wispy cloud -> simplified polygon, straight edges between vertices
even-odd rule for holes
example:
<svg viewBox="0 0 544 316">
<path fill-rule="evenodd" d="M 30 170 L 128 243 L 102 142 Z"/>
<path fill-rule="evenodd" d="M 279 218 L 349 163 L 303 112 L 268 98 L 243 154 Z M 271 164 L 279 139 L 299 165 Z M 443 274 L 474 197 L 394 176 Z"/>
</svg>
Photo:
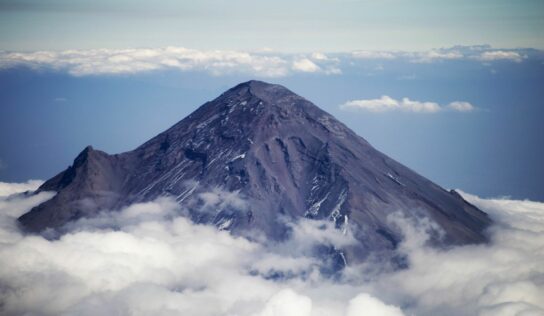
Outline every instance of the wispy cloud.
<svg viewBox="0 0 544 316">
<path fill-rule="evenodd" d="M 400 111 L 422 113 L 435 113 L 446 110 L 449 110 L 461 112 L 469 112 L 474 110 L 475 108 L 470 102 L 455 101 L 445 105 L 441 105 L 435 102 L 423 101 L 416 101 L 405 97 L 400 100 L 395 99 L 386 95 L 385 95 L 377 99 L 370 99 L 350 100 L 339 106 L 341 110 L 362 110 L 372 112 L 377 112 Z"/>
</svg>

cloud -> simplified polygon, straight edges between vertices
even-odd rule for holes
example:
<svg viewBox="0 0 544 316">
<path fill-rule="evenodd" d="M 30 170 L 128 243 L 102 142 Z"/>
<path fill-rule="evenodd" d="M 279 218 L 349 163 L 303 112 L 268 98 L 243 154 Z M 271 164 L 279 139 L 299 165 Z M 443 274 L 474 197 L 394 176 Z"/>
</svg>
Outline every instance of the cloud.
<svg viewBox="0 0 544 316">
<path fill-rule="evenodd" d="M 377 316 L 402 316 L 404 315 L 400 308 L 392 306 L 385 304 L 371 295 L 364 293 L 357 296 L 349 302 L 348 308 L 346 316 L 374 315 Z"/>
<path fill-rule="evenodd" d="M 355 51 L 350 54 L 353 59 L 374 60 L 397 60 L 395 59 L 406 60 L 415 63 L 430 63 L 447 61 L 462 60 L 469 61 L 474 60 L 479 61 L 490 62 L 502 60 L 507 60 L 516 62 L 520 62 L 527 57 L 522 52 L 522 50 L 501 50 L 495 49 L 488 45 L 461 46 L 452 46 L 454 47 L 432 49 L 424 51 L 373 51 L 367 50 Z"/>
<path fill-rule="evenodd" d="M 52 197 L 53 193 L 44 192 L 37 195 L 16 195 L 0 197 L 0 298 L 2 313 L 8 315 L 32 314 L 47 315 L 223 315 L 256 316 L 283 315 L 321 316 L 480 315 L 541 315 L 544 311 L 544 252 L 544 203 L 503 199 L 484 199 L 461 192 L 466 199 L 490 214 L 495 223 L 489 230 L 490 243 L 442 249 L 429 248 L 425 245 L 432 222 L 411 222 L 399 216 L 390 217 L 405 237 L 398 250 L 408 263 L 407 269 L 386 273 L 377 272 L 380 264 L 370 262 L 347 267 L 342 274 L 332 278 L 322 275 L 319 268 L 320 260 L 309 255 L 306 250 L 313 245 L 325 242 L 342 248 L 352 241 L 349 231 L 345 234 L 326 221 L 302 220 L 291 224 L 291 236 L 287 241 L 268 245 L 232 235 L 213 226 L 196 225 L 183 216 L 183 208 L 170 198 L 164 197 L 151 202 L 134 204 L 120 210 L 100 213 L 97 218 L 76 222 L 71 230 L 57 239 L 49 240 L 37 235 L 27 235 L 19 231 L 15 219 L 32 207 Z M 200 196 L 216 207 L 239 202 L 240 196 L 229 196 L 213 189 L 208 195 Z M 23 192 L 28 184 L 4 184 L 4 192 Z M 270 270 L 283 272 L 286 277 L 269 274 Z"/>
<path fill-rule="evenodd" d="M 466 57 L 463 53 L 458 50 L 454 49 L 436 49 L 432 50 L 410 54 L 411 61 L 418 63 L 431 63 L 436 61 L 451 60 L 458 60 L 462 59 Z"/>
<path fill-rule="evenodd" d="M 415 243 L 404 243 L 404 252 L 408 254 L 410 268 L 382 278 L 376 285 L 376 289 L 386 290 L 393 296 L 418 306 L 416 315 L 431 315 L 435 314 L 448 315 L 470 314 L 475 315 L 509 315 L 513 311 L 518 311 L 520 315 L 539 315 L 544 313 L 544 303 L 539 299 L 544 293 L 544 284 L 541 279 L 544 275 L 544 254 L 540 250 L 544 244 L 544 203 L 501 199 L 486 200 L 461 192 L 466 199 L 490 214 L 495 223 L 490 230 L 491 241 L 489 245 L 478 245 L 452 248 L 448 250 L 440 250 L 423 247 Z M 410 226 L 405 225 L 404 230 L 410 230 Z M 421 232 L 415 232 L 411 232 L 424 236 Z"/>
<path fill-rule="evenodd" d="M 405 51 L 373 51 L 367 50 L 355 51 L 351 53 L 352 58 L 356 59 L 373 60 L 373 59 L 380 60 L 387 60 L 402 59 L 417 63 L 429 63 L 447 60 L 459 60 L 464 59 L 468 56 L 461 51 L 457 46 L 452 48 L 447 48 L 433 49 L 425 51 L 415 51 L 411 52 Z"/>
<path fill-rule="evenodd" d="M 290 289 L 285 289 L 272 296 L 263 309 L 264 310 L 254 316 L 311 316 L 312 304 L 312 300 L 308 297 L 300 295 Z"/>
<path fill-rule="evenodd" d="M 474 110 L 475 108 L 471 103 L 458 101 L 452 102 L 445 106 L 442 106 L 434 102 L 424 102 L 411 100 L 408 98 L 397 100 L 385 95 L 378 99 L 372 99 L 350 100 L 341 105 L 340 108 L 344 110 L 363 110 L 373 112 L 399 111 L 423 113 L 435 113 L 446 110 L 451 110 L 461 112 L 469 112 Z"/>
<path fill-rule="evenodd" d="M 58 70 L 65 70 L 74 76 L 114 74 L 127 74 L 168 69 L 177 69 L 183 71 L 203 71 L 215 75 L 220 75 L 232 73 L 249 73 L 266 77 L 275 77 L 287 75 L 288 69 L 288 62 L 280 57 L 257 53 L 252 53 L 239 51 L 217 50 L 204 51 L 179 47 L 168 47 L 152 49 L 104 49 L 82 50 L 70 50 L 58 52 L 48 51 L 42 51 L 27 53 L 11 53 L 5 52 L 0 55 L 0 66 L 7 67 L 19 65 L 25 65 L 33 68 L 48 67 Z"/>
<path fill-rule="evenodd" d="M 334 75 L 341 74 L 342 72 L 338 65 L 340 63 L 340 59 L 335 57 L 330 57 L 322 53 L 318 52 L 314 52 L 308 57 L 299 57 L 294 59 L 292 64 L 292 68 L 295 72 L 316 73 L 323 73 L 329 75 Z"/>
<path fill-rule="evenodd" d="M 297 60 L 296 59 L 293 63 L 293 69 L 297 71 L 306 72 L 316 72 L 321 70 L 322 69 L 309 59 L 305 58 Z"/>
<path fill-rule="evenodd" d="M 314 53 L 309 57 L 300 57 L 289 55 L 275 55 L 271 52 L 252 52 L 221 50 L 198 50 L 179 47 L 167 47 L 165 48 L 141 49 L 106 49 L 54 51 L 41 51 L 25 53 L 17 52 L 0 52 L 0 68 L 6 68 L 23 65 L 35 69 L 46 67 L 56 70 L 65 71 L 75 76 L 132 74 L 136 73 L 172 69 L 183 71 L 203 71 L 216 76 L 232 74 L 248 74 L 266 77 L 281 77 L 296 72 L 335 74 L 342 73 L 337 66 L 339 58 L 331 58 L 322 53 Z"/>
<path fill-rule="evenodd" d="M 474 110 L 475 108 L 472 104 L 468 102 L 456 101 L 455 102 L 451 102 L 451 103 L 447 105 L 447 107 L 455 111 L 464 112 L 469 112 Z"/>
<path fill-rule="evenodd" d="M 500 60 L 522 61 L 529 53 L 525 50 L 499 50 L 486 46 L 459 46 L 411 52 L 401 51 L 379 51 L 363 50 L 330 54 L 316 52 L 306 55 L 282 53 L 268 50 L 252 51 L 226 50 L 201 50 L 172 46 L 160 48 L 113 49 L 100 49 L 53 51 L 17 52 L 0 51 L 0 69 L 23 66 L 33 69 L 50 69 L 67 72 L 75 76 L 134 74 L 144 72 L 168 70 L 204 72 L 214 76 L 241 74 L 265 77 L 282 77 L 300 73 L 308 73 L 334 75 L 343 73 L 342 68 L 376 60 L 381 62 L 398 61 L 420 63 L 429 63 L 458 60 L 484 62 L 488 63 Z"/>
<path fill-rule="evenodd" d="M 315 60 L 327 61 L 331 59 L 326 55 L 320 52 L 314 52 L 313 54 L 312 52 L 311 58 Z"/>
<path fill-rule="evenodd" d="M 504 60 L 516 62 L 521 62 L 524 58 L 520 53 L 513 51 L 507 51 L 497 50 L 495 51 L 488 51 L 481 53 L 478 57 L 477 55 L 476 59 L 487 62 L 500 60 Z"/>
<path fill-rule="evenodd" d="M 398 57 L 399 53 L 397 52 L 375 51 L 365 50 L 361 50 L 359 51 L 355 51 L 351 53 L 352 57 L 356 59 L 394 59 Z"/>
<path fill-rule="evenodd" d="M 36 190 L 39 186 L 43 184 L 43 181 L 39 180 L 30 180 L 24 183 L 12 183 L 0 182 L 0 197 L 3 197 L 22 192 L 28 191 L 32 191 Z"/>
</svg>

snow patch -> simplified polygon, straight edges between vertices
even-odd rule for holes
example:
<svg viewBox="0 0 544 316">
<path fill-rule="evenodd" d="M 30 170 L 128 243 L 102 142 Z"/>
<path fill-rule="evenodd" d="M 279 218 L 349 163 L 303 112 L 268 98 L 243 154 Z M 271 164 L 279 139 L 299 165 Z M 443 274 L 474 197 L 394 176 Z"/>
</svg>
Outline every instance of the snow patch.
<svg viewBox="0 0 544 316">
<path fill-rule="evenodd" d="M 345 190 L 341 192 L 339 197 L 338 202 L 334 208 L 330 215 L 330 217 L 336 224 L 337 219 L 342 216 L 341 215 L 340 212 L 341 208 L 345 201 L 347 196 L 347 192 Z"/>
<path fill-rule="evenodd" d="M 245 153 L 238 155 L 231 159 L 230 162 L 236 161 L 236 160 L 240 159 L 244 159 L 246 155 L 246 153 Z"/>
<path fill-rule="evenodd" d="M 323 202 L 325 202 L 329 196 L 330 192 L 328 192 L 323 199 L 315 203 L 307 210 L 305 215 L 311 214 L 312 216 L 316 216 Z"/>
<path fill-rule="evenodd" d="M 387 173 L 386 176 L 390 178 L 393 181 L 398 184 L 402 186 L 405 186 L 398 178 L 394 176 L 390 173 Z"/>
<path fill-rule="evenodd" d="M 349 224 L 349 219 L 348 215 L 344 215 L 344 221 L 343 225 L 342 230 L 343 235 L 347 235 Z"/>
<path fill-rule="evenodd" d="M 233 222 L 233 219 L 231 218 L 227 218 L 229 219 L 222 219 L 217 225 L 218 230 L 222 231 L 229 230 Z"/>
</svg>

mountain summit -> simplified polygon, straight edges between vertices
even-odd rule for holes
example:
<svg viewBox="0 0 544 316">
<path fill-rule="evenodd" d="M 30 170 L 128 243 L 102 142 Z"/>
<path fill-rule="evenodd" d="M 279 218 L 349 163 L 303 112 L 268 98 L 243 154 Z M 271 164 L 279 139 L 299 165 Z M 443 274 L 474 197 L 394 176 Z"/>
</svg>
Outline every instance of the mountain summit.
<svg viewBox="0 0 544 316">
<path fill-rule="evenodd" d="M 56 191 L 57 195 L 19 218 L 20 224 L 29 231 L 40 232 L 48 228 L 59 229 L 71 221 L 96 215 L 99 210 L 114 210 L 135 202 L 149 201 L 162 196 L 172 196 L 189 211 L 189 215 L 195 222 L 212 224 L 236 234 L 244 235 L 251 231 L 257 231 L 271 240 L 283 240 L 288 232 L 286 221 L 303 217 L 333 221 L 339 229 L 349 227 L 361 245 L 345 253 L 348 259 L 361 260 L 371 253 L 394 249 L 402 235 L 388 219 L 389 214 L 398 212 L 408 218 L 430 218 L 439 225 L 443 236 L 435 241 L 443 246 L 482 242 L 486 240 L 483 231 L 490 222 L 486 214 L 467 202 L 454 191 L 449 192 L 378 151 L 339 121 L 310 102 L 281 86 L 258 81 L 250 81 L 235 86 L 212 101 L 206 103 L 184 119 L 134 150 L 113 156 L 87 146 L 70 167 L 42 185 L 38 191 Z M 207 203 L 201 194 L 212 191 L 235 193 L 241 202 L 204 208 Z"/>
</svg>

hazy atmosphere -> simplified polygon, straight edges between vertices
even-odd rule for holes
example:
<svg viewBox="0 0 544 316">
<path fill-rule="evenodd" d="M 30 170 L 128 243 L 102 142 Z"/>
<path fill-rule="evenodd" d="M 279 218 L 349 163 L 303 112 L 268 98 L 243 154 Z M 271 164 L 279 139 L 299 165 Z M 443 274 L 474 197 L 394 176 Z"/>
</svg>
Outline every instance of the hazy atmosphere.
<svg viewBox="0 0 544 316">
<path fill-rule="evenodd" d="M 544 123 L 544 1 L 321 0 L 317 1 L 130 1 L 0 0 L 0 315 L 184 315 L 279 316 L 544 315 Z"/>
</svg>

